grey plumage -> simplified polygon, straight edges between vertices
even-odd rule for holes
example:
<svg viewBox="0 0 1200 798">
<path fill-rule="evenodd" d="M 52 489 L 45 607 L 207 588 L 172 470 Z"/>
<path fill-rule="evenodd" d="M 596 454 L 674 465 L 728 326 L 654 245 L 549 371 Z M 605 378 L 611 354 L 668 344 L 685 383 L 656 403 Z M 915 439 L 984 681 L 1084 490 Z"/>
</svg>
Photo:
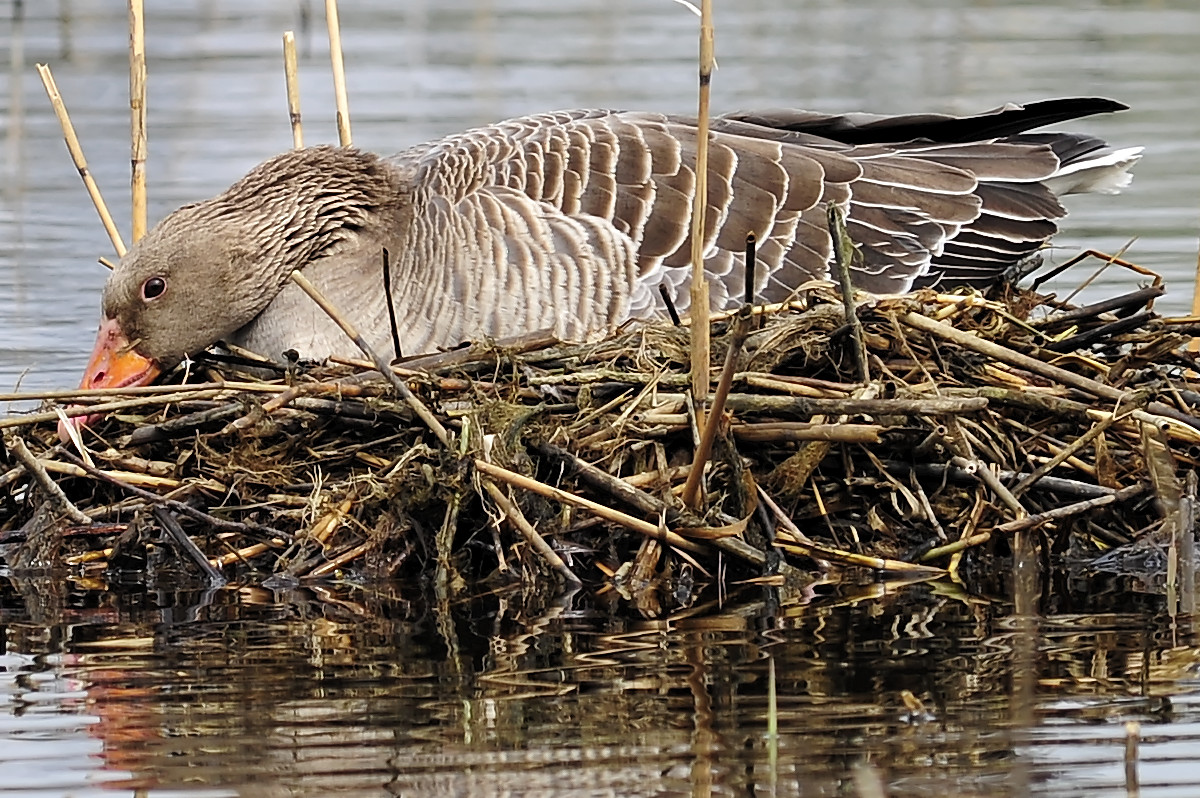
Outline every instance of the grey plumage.
<svg viewBox="0 0 1200 798">
<path fill-rule="evenodd" d="M 262 164 L 219 197 L 179 209 L 161 222 L 123 259 L 106 288 L 104 309 L 142 353 L 166 365 L 221 338 L 273 355 L 292 347 L 309 356 L 355 353 L 354 347 L 286 278 L 299 267 L 384 350 L 391 349 L 380 268 L 382 248 L 390 252 L 402 347 L 410 355 L 485 336 L 502 337 L 548 328 L 569 339 L 594 337 L 631 318 L 666 315 L 657 289 L 663 284 L 682 313 L 688 308 L 690 221 L 697 136 L 693 120 L 656 114 L 583 110 L 522 117 L 424 144 L 389 158 L 349 149 L 320 147 L 286 153 Z M 730 115 L 713 120 L 705 249 L 714 310 L 741 300 L 746 234 L 759 238 L 758 299 L 780 301 L 806 281 L 827 278 L 831 249 L 824 208 L 831 201 L 846 210 L 848 231 L 860 250 L 853 274 L 856 287 L 880 294 L 944 281 L 983 284 L 1038 252 L 1065 213 L 1054 190 L 1117 190 L 1140 150 L 1113 151 L 1087 135 L 1023 133 L 1046 122 L 1123 108 L 1112 101 L 1082 99 L 1036 103 L 960 119 L 933 115 L 898 117 L 832 116 L 793 111 Z M 152 274 L 168 280 L 165 295 L 146 302 L 138 293 Z"/>
</svg>

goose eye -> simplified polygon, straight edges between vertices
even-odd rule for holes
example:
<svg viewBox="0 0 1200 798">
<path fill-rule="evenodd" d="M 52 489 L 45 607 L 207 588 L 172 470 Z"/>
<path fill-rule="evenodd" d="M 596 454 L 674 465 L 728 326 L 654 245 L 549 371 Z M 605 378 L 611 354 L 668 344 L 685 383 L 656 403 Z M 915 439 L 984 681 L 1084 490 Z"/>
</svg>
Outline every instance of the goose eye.
<svg viewBox="0 0 1200 798">
<path fill-rule="evenodd" d="M 166 289 L 166 281 L 160 277 L 151 277 L 144 282 L 141 289 L 142 298 L 148 301 L 156 298 L 164 293 Z"/>
</svg>

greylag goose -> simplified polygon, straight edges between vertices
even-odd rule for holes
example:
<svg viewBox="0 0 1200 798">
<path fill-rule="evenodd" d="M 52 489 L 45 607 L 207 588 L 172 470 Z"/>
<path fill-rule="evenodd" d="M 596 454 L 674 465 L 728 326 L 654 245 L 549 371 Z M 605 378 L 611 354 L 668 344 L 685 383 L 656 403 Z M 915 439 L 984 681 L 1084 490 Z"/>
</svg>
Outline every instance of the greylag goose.
<svg viewBox="0 0 1200 798">
<path fill-rule="evenodd" d="M 626 321 L 663 315 L 662 285 L 681 313 L 688 308 L 691 209 L 697 132 L 694 119 L 648 113 L 576 110 L 513 119 L 417 146 L 392 157 L 328 146 L 290 151 L 261 164 L 222 194 L 173 211 L 134 245 L 111 274 L 103 294 L 103 319 L 82 387 L 137 386 L 220 340 L 276 357 L 289 348 L 308 358 L 358 354 L 355 346 L 288 277 L 298 268 L 337 306 L 348 312 L 377 351 L 393 353 L 383 286 L 382 251 L 388 249 L 401 350 L 409 356 L 475 339 L 550 329 L 565 340 L 598 336 Z M 777 302 L 808 280 L 827 278 L 832 252 L 825 205 L 841 205 L 858 250 L 852 279 L 861 290 L 886 294 L 938 283 L 986 284 L 1037 254 L 1066 213 L 1057 196 L 1081 191 L 1117 192 L 1141 148 L 1112 150 L 1095 137 L 1066 133 L 1027 133 L 1033 128 L 1126 107 L 1109 99 L 1073 98 L 1004 107 L 971 117 L 830 115 L 788 110 L 723 115 L 712 121 L 705 261 L 715 310 L 740 302 L 747 233 L 758 238 L 757 299 Z"/>
</svg>

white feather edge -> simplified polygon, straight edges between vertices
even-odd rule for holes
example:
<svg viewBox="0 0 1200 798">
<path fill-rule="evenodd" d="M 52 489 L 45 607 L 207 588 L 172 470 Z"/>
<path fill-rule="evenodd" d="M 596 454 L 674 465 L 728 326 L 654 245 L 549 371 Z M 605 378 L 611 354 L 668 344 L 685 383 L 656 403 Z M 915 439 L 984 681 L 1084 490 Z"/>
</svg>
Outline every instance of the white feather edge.
<svg viewBox="0 0 1200 798">
<path fill-rule="evenodd" d="M 1059 196 L 1075 193 L 1092 193 L 1115 194 L 1130 184 L 1132 177 L 1128 170 L 1142 157 L 1143 147 L 1131 147 L 1104 153 L 1096 157 L 1080 161 L 1061 168 L 1042 182 Z"/>
</svg>

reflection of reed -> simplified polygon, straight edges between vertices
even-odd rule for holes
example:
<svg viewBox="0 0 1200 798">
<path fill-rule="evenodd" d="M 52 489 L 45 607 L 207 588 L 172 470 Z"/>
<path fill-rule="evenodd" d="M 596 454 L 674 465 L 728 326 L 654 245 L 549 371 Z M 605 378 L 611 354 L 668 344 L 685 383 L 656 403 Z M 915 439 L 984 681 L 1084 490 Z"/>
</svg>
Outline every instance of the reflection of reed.
<svg viewBox="0 0 1200 798">
<path fill-rule="evenodd" d="M 337 788 L 498 792 L 504 789 L 612 789 L 622 796 L 712 791 L 746 795 L 774 779 L 778 795 L 824 794 L 858 774 L 856 762 L 872 762 L 887 785 L 905 785 L 910 794 L 1021 795 L 1014 782 L 1016 740 L 1009 729 L 1015 656 L 1026 634 L 1003 606 L 953 592 L 952 586 L 881 584 L 818 587 L 836 593 L 796 598 L 757 586 L 704 616 L 649 621 L 621 620 L 580 594 L 557 603 L 511 590 L 449 605 L 415 592 L 394 595 L 329 585 L 290 593 L 287 605 L 265 590 L 217 591 L 187 610 L 187 595 L 171 596 L 175 609 L 149 613 L 110 608 L 80 609 L 69 596 L 29 593 L 25 600 L 39 617 L 7 618 L 7 653 L 41 654 L 86 695 L 79 710 L 96 717 L 88 732 L 102 742 L 106 782 L 119 775 L 126 785 L 231 787 L 253 779 L 257 794 L 327 795 Z M 1085 700 L 1092 695 L 1142 695 L 1141 712 L 1171 713 L 1167 697 L 1195 672 L 1195 648 L 1158 651 L 1166 631 L 1144 617 L 1122 613 L 1044 619 L 1032 711 L 1065 720 L 1073 698 L 1079 720 L 1097 722 L 1096 739 L 1112 738 L 1114 763 L 1121 744 L 1104 721 L 1127 716 L 1129 705 Z M 766 643 L 777 673 L 778 761 L 771 769 Z M 1021 753 L 1053 756 L 1040 737 Z M 1053 766 L 1061 773 L 1088 766 L 1058 757 Z M 925 707 L 914 713 L 908 691 Z"/>
</svg>

